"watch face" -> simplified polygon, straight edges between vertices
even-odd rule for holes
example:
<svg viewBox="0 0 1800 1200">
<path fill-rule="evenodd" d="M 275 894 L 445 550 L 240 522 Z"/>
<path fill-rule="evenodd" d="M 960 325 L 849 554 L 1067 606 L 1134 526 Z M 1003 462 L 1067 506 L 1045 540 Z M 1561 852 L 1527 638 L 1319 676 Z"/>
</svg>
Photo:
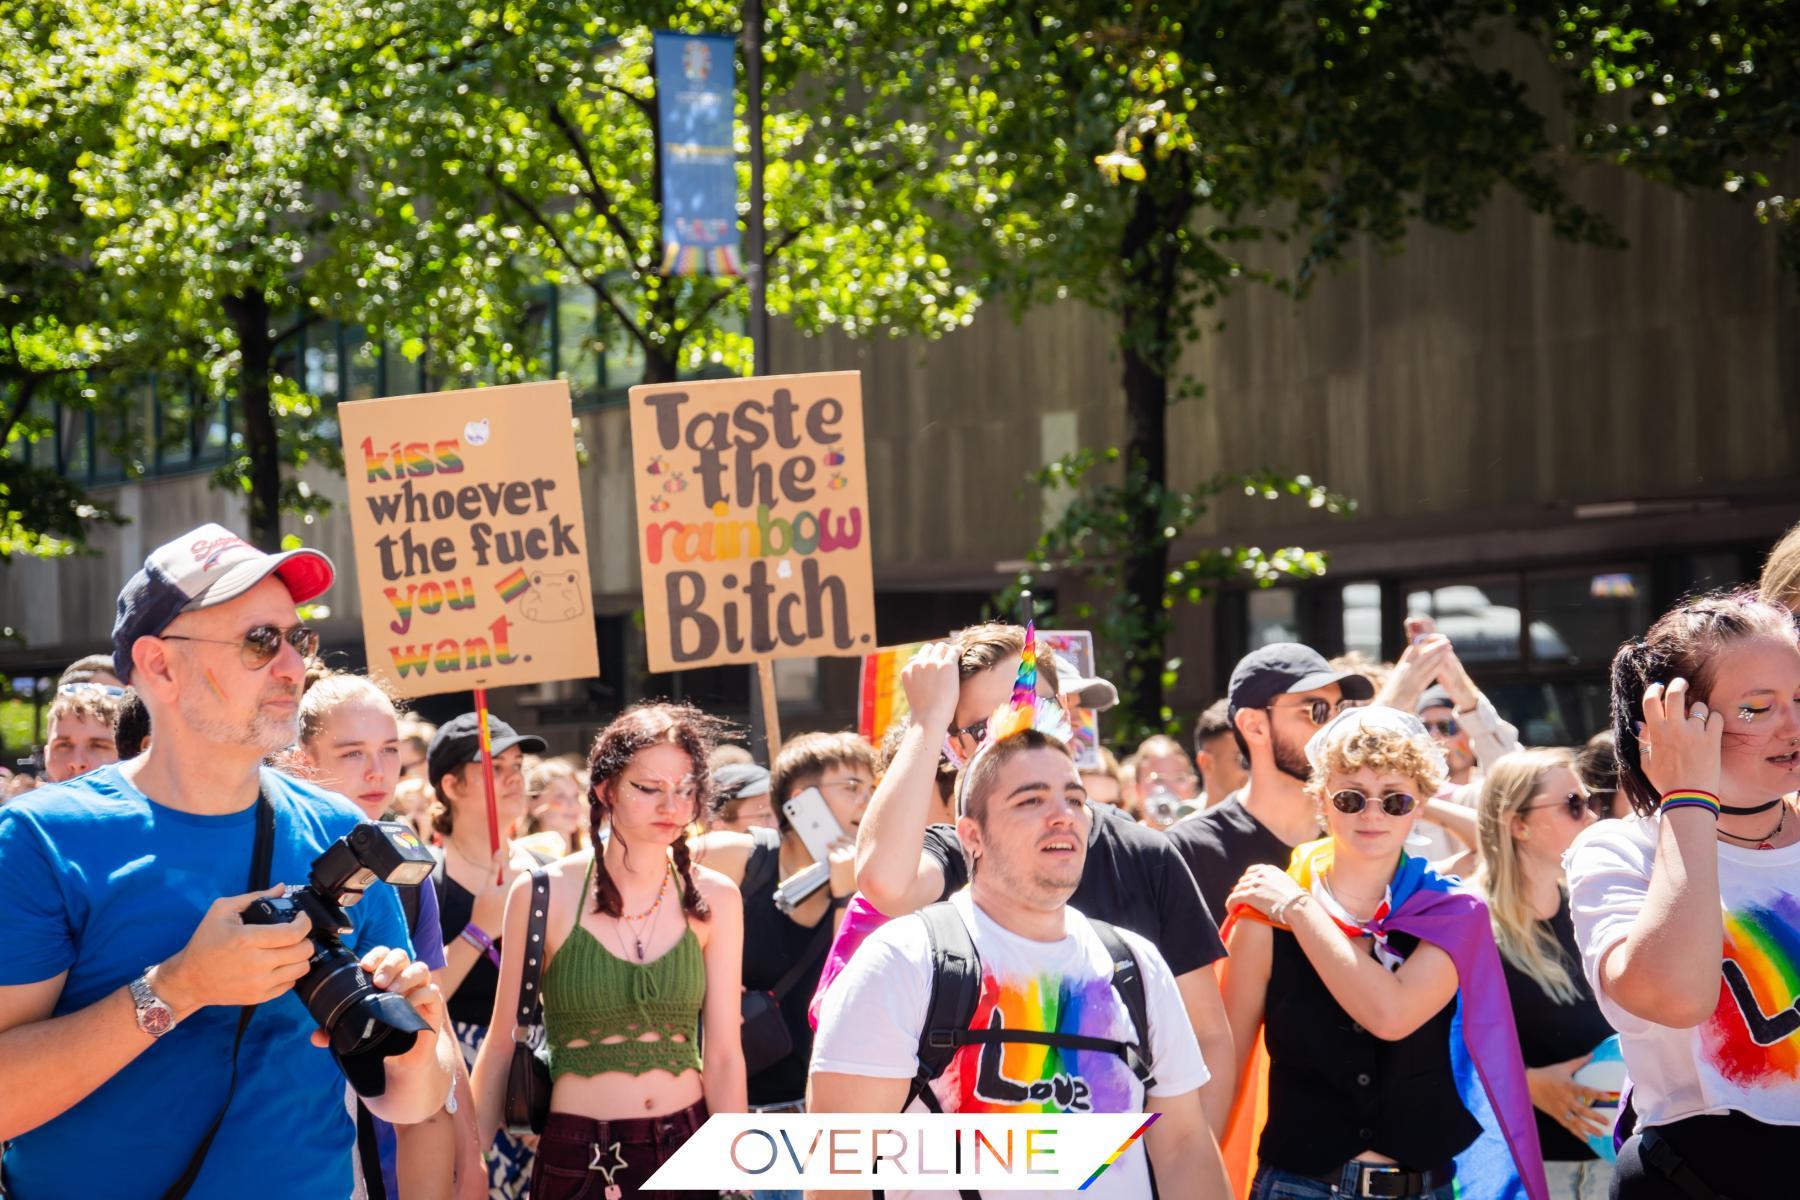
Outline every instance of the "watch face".
<svg viewBox="0 0 1800 1200">
<path fill-rule="evenodd" d="M 160 1002 L 138 1010 L 138 1022 L 142 1030 L 153 1037 L 159 1037 L 170 1030 L 174 1024 L 171 1010 Z"/>
</svg>

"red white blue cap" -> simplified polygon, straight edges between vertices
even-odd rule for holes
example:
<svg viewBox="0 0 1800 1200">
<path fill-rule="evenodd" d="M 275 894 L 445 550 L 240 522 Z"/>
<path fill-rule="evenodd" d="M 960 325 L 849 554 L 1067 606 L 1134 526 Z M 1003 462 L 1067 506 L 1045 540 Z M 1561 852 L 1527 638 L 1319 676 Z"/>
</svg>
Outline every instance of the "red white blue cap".
<svg viewBox="0 0 1800 1200">
<path fill-rule="evenodd" d="M 315 598 L 330 588 L 336 575 L 332 561 L 321 551 L 304 548 L 273 554 L 265 553 L 221 525 L 209 522 L 155 549 L 120 593 L 112 636 L 114 671 L 122 682 L 130 683 L 132 646 L 139 637 L 158 635 L 182 612 L 214 606 L 240 597 L 272 574 L 279 575 L 296 605 Z"/>
</svg>

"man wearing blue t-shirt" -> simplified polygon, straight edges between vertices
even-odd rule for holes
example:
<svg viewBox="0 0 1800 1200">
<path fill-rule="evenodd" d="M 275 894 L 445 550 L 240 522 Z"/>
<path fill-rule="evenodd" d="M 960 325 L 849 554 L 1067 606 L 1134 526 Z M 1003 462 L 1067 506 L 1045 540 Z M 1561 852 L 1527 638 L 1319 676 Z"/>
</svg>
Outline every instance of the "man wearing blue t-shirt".
<svg viewBox="0 0 1800 1200">
<path fill-rule="evenodd" d="M 295 741 L 304 657 L 317 647 L 317 634 L 295 621 L 295 606 L 326 591 L 334 577 L 330 560 L 312 549 L 267 556 L 218 525 L 206 525 L 156 550 L 121 593 L 113 637 L 115 671 L 142 696 L 157 734 L 148 752 L 0 808 L 0 1139 L 7 1140 L 3 1183 L 12 1200 L 57 1196 L 162 1197 L 180 1179 L 217 1123 L 185 1197 L 313 1200 L 351 1194 L 354 1129 L 344 1105 L 344 1075 L 292 985 L 309 969 L 309 923 L 245 925 L 240 914 L 254 900 L 306 880 L 313 859 L 362 819 L 347 802 L 261 766 L 263 757 Z M 401 907 L 392 888 L 376 884 L 350 912 L 353 932 L 345 936 L 376 988 L 405 997 L 433 1029 L 390 1058 L 347 1060 L 371 1111 L 401 1125 L 424 1120 L 446 1103 L 454 1043 L 444 1035 L 443 1007 L 423 964 L 413 964 Z M 246 894 L 263 799 L 273 814 L 269 890 Z"/>
</svg>

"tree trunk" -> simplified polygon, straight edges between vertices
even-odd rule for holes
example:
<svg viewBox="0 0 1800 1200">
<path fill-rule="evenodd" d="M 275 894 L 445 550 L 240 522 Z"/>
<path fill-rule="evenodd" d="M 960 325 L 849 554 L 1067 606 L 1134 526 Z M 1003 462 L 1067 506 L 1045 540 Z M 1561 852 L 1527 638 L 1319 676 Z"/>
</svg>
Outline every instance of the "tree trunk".
<svg viewBox="0 0 1800 1200">
<path fill-rule="evenodd" d="M 1122 240 L 1121 351 L 1126 408 L 1125 446 L 1126 504 L 1130 543 L 1121 565 L 1121 602 L 1131 614 L 1133 635 L 1123 647 L 1126 686 L 1122 699 L 1134 721 L 1144 728 L 1163 728 L 1165 641 L 1169 625 L 1165 608 L 1169 547 L 1161 500 L 1167 477 L 1167 413 L 1170 378 L 1179 346 L 1174 311 L 1180 268 L 1178 239 L 1193 207 L 1184 179 L 1167 177 L 1167 168 L 1150 164 L 1151 176 L 1138 184 L 1133 210 Z"/>
<path fill-rule="evenodd" d="M 259 290 L 243 292 L 224 300 L 224 308 L 233 325 L 239 345 L 240 361 L 236 394 L 242 412 L 245 451 L 249 459 L 249 540 L 266 551 L 279 550 L 281 477 L 279 445 L 271 395 L 271 382 L 274 342 L 270 328 L 271 311 L 265 294 Z"/>
</svg>

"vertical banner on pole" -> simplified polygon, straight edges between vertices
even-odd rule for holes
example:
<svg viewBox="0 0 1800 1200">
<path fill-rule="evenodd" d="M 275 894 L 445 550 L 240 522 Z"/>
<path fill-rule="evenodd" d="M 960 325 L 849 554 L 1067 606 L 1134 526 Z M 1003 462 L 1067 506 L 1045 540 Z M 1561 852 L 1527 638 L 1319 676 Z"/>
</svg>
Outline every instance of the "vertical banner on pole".
<svg viewBox="0 0 1800 1200">
<path fill-rule="evenodd" d="M 859 657 L 876 648 L 860 374 L 854 371 L 639 385 L 630 390 L 630 417 L 649 669 L 657 672 L 802 656 Z"/>
<path fill-rule="evenodd" d="M 738 275 L 742 273 L 738 228 L 736 160 L 733 127 L 735 104 L 735 37 L 658 32 L 653 36 L 662 188 L 663 275 Z"/>
</svg>

